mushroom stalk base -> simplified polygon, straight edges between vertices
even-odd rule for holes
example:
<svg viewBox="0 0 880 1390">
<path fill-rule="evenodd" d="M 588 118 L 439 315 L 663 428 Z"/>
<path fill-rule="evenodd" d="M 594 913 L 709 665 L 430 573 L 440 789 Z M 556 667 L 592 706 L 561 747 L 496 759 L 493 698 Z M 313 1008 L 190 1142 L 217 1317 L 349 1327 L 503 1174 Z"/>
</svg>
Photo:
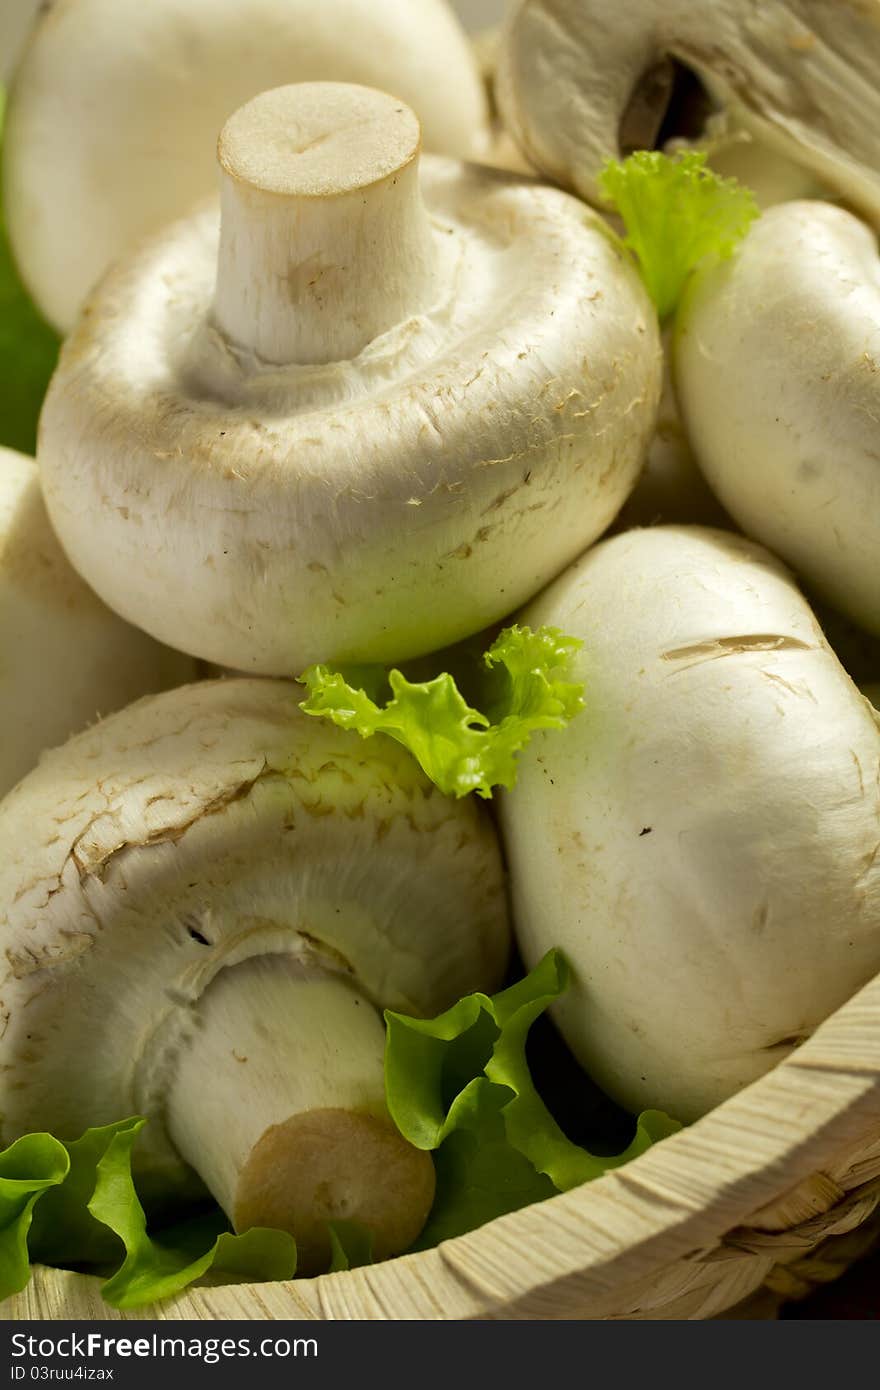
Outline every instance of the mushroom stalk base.
<svg viewBox="0 0 880 1390">
<path fill-rule="evenodd" d="M 196 1005 L 197 1027 L 180 1057 L 168 1101 L 168 1132 L 182 1156 L 194 1167 L 239 1231 L 258 1225 L 288 1230 L 297 1238 L 300 1273 L 316 1273 L 327 1267 L 330 1253 L 328 1221 L 355 1220 L 372 1231 L 377 1258 L 400 1253 L 416 1239 L 433 1201 L 434 1173 L 430 1156 L 411 1147 L 393 1126 L 384 1103 L 384 1026 L 373 1005 L 340 977 L 308 971 L 287 957 L 263 957 L 222 970 Z"/>
<path fill-rule="evenodd" d="M 421 134 L 418 120 L 402 102 L 369 88 L 328 83 L 295 85 L 264 93 L 237 112 L 226 124 L 218 146 L 222 172 L 221 237 L 214 309 L 215 324 L 227 340 L 270 364 L 325 364 L 353 359 L 378 336 L 428 306 L 434 281 L 434 250 L 430 222 L 420 194 L 418 164 Z"/>
</svg>

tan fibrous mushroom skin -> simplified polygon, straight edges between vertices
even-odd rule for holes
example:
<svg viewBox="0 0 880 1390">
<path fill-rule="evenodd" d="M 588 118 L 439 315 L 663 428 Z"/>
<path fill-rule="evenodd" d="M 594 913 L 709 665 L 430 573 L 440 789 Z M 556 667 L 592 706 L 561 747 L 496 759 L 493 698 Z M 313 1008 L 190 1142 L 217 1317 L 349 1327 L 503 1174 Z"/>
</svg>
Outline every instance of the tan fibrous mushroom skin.
<svg viewBox="0 0 880 1390">
<path fill-rule="evenodd" d="M 195 678 L 194 661 L 162 646 L 124 622 L 98 599 L 70 565 L 50 526 L 40 490 L 38 470 L 33 458 L 0 448 L 0 717 L 5 733 L 0 746 L 0 797 L 35 765 L 41 753 L 92 722 L 142 696 Z"/>
<path fill-rule="evenodd" d="M 656 316 L 629 258 L 602 220 L 568 195 L 523 178 L 425 156 L 419 173 L 418 123 L 398 100 L 364 88 L 306 84 L 264 94 L 230 120 L 219 143 L 224 191 L 222 231 L 213 206 L 167 231 L 107 277 L 66 346 L 44 408 L 39 457 L 49 513 L 74 564 L 111 606 L 145 630 L 218 665 L 258 674 L 297 675 L 313 661 L 399 661 L 444 647 L 501 619 L 538 590 L 607 528 L 636 481 L 655 419 L 662 374 Z"/>
<path fill-rule="evenodd" d="M 280 1222 L 298 1235 L 302 1272 L 319 1269 L 327 1257 L 327 1219 L 350 1217 L 372 1227 L 379 1253 L 397 1253 L 414 1240 L 432 1202 L 431 1158 L 405 1144 L 390 1121 L 384 1101 L 382 1008 L 432 1015 L 473 989 L 495 989 L 504 971 L 509 943 L 504 877 L 495 833 L 482 808 L 442 797 L 403 750 L 384 738 L 365 742 L 297 712 L 298 687 L 276 681 L 206 681 L 140 702 L 56 750 L 0 804 L 0 919 L 5 967 L 2 983 L 2 1143 L 43 1128 L 67 1138 L 134 1112 L 151 1118 L 135 1152 L 139 1189 L 152 1210 L 204 1193 L 204 1181 L 239 1227 Z"/>
<path fill-rule="evenodd" d="M 42 313 L 64 334 L 71 329 L 85 298 L 107 267 L 152 232 L 186 214 L 194 202 L 213 193 L 217 181 L 212 156 L 218 130 L 235 109 L 265 89 L 297 81 L 354 82 L 392 92 L 417 109 L 430 151 L 460 158 L 481 158 L 489 144 L 487 101 L 467 36 L 445 0 L 210 0 L 58 0 L 41 19 L 15 77 L 10 97 L 4 156 L 5 199 L 10 235 L 19 267 Z"/>
<path fill-rule="evenodd" d="M 699 128 L 718 106 L 782 157 L 799 163 L 873 219 L 880 219 L 880 166 L 875 132 L 880 124 L 880 0 L 719 0 L 711 5 L 690 0 L 631 0 L 625 5 L 606 4 L 604 0 L 522 0 L 509 17 L 497 87 L 503 116 L 526 156 L 540 171 L 595 202 L 598 198 L 597 177 L 605 161 L 660 141 L 673 110 L 676 76 L 684 72 L 702 94 L 705 111 L 690 110 L 689 119 Z M 702 130 L 686 131 L 699 141 Z"/>
<path fill-rule="evenodd" d="M 691 1121 L 770 1069 L 877 973 L 880 958 L 880 719 L 841 667 L 792 577 L 771 554 L 738 535 L 700 527 L 660 527 L 631 531 L 598 544 L 523 612 L 523 622 L 554 624 L 584 641 L 575 670 L 588 692 L 588 714 L 563 732 L 537 738 L 521 757 L 517 786 L 501 798 L 501 823 L 510 870 L 516 940 L 528 966 L 553 945 L 566 953 L 574 980 L 556 1008 L 557 1022 L 583 1067 L 616 1099 L 633 1111 L 655 1106 Z"/>
<path fill-rule="evenodd" d="M 697 273 L 677 316 L 673 350 L 675 384 L 687 432 L 705 477 L 742 530 L 780 555 L 814 593 L 868 631 L 880 636 L 880 454 L 876 443 L 880 416 L 880 264 L 875 233 L 845 210 L 819 202 L 794 202 L 771 209 L 754 225 L 736 255 L 726 264 Z"/>
</svg>

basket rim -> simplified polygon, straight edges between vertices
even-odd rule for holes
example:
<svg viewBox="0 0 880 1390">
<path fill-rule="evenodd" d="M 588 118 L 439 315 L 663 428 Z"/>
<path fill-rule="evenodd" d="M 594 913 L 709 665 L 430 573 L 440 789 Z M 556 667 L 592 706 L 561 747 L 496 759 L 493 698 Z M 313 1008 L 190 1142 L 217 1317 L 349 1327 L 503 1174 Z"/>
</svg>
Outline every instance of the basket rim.
<svg viewBox="0 0 880 1390">
<path fill-rule="evenodd" d="M 188 1318 L 451 1319 L 576 1316 L 585 1303 L 613 1307 L 614 1290 L 650 1276 L 672 1263 L 716 1248 L 724 1235 L 805 1179 L 880 1124 L 880 974 L 827 1019 L 810 1038 L 764 1076 L 701 1118 L 625 1165 L 585 1185 L 507 1215 L 432 1249 L 353 1271 L 276 1284 L 250 1284 L 192 1289 L 162 1304 L 158 1316 Z M 63 1271 L 36 1268 L 29 1289 L 0 1306 L 0 1320 L 46 1317 L 77 1318 L 70 1304 L 87 1298 L 89 1318 L 155 1317 L 155 1309 L 120 1313 L 101 1302 L 97 1280 Z"/>
</svg>

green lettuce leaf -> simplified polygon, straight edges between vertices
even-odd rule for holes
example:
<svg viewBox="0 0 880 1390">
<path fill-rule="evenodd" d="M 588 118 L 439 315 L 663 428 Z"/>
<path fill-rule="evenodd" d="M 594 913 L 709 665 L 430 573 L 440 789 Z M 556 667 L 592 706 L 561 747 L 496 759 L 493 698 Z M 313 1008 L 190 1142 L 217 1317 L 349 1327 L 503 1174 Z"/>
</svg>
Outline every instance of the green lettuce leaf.
<svg viewBox="0 0 880 1390">
<path fill-rule="evenodd" d="M 58 336 L 44 321 L 23 286 L 14 263 L 2 214 L 2 187 L 0 187 L 0 445 L 31 454 L 35 453 L 37 423 L 44 396 L 57 360 L 60 343 Z M 2 140 L 5 93 L 0 86 L 0 144 Z"/>
<path fill-rule="evenodd" d="M 358 1222 L 349 1220 L 336 1220 L 328 1223 L 332 1257 L 329 1272 L 336 1273 L 366 1266 L 373 1263 L 373 1237 L 371 1232 Z"/>
<path fill-rule="evenodd" d="M 121 1267 L 102 1287 L 102 1296 L 110 1305 L 120 1309 L 135 1308 L 173 1296 L 211 1272 L 215 1280 L 260 1281 L 292 1279 L 296 1268 L 296 1244 L 288 1233 L 254 1228 L 238 1236 L 223 1232 L 217 1235 L 207 1252 L 194 1254 L 192 1240 L 176 1244 L 161 1243 L 148 1235 L 145 1215 L 135 1190 L 131 1168 L 132 1147 L 145 1121 L 137 1120 L 115 1135 L 97 1166 L 97 1183 L 88 1207 L 90 1214 L 120 1238 L 126 1253 Z M 199 1233 L 199 1222 L 192 1228 Z"/>
<path fill-rule="evenodd" d="M 65 1181 L 44 1194 L 35 1210 L 29 1240 L 32 1259 L 45 1264 L 60 1266 L 111 1264 L 120 1256 L 118 1238 L 90 1213 L 88 1206 L 96 1187 L 99 1165 L 116 1135 L 139 1131 L 143 1122 L 135 1117 L 107 1126 L 89 1129 L 80 1139 L 63 1143 L 69 1166 Z"/>
<path fill-rule="evenodd" d="M 63 1183 L 69 1171 L 69 1158 L 64 1146 L 47 1134 L 35 1134 L 21 1138 L 0 1154 L 0 1300 L 25 1289 L 30 1276 L 28 1238 L 36 1204 L 45 1193 Z"/>
<path fill-rule="evenodd" d="M 527 1157 L 512 1146 L 506 1128 L 504 1110 L 511 1097 L 506 1088 L 495 1086 L 484 1078 L 477 1078 L 458 1096 L 454 1111 L 454 1123 L 435 1153 L 436 1195 L 428 1221 L 414 1249 L 429 1249 L 444 1240 L 464 1234 L 492 1220 L 552 1196 L 558 1191 L 550 1179 L 536 1170 Z"/>
<path fill-rule="evenodd" d="M 516 757 L 537 730 L 563 728 L 583 707 L 583 686 L 567 680 L 569 664 L 582 644 L 551 627 L 532 632 L 528 627 L 507 628 L 483 657 L 483 675 L 488 715 L 470 707 L 450 674 L 444 673 L 429 681 L 410 682 L 401 671 L 367 667 L 335 669 L 321 665 L 310 667 L 300 678 L 310 692 L 300 707 L 309 715 L 331 719 L 336 724 L 365 738 L 382 733 L 407 747 L 429 777 L 445 794 L 462 797 L 474 791 L 483 798 L 491 798 L 493 786 L 512 787 L 516 779 Z M 387 690 L 392 698 L 382 701 Z"/>
<path fill-rule="evenodd" d="M 116 1308 L 134 1308 L 170 1297 L 197 1280 L 262 1282 L 292 1278 L 296 1268 L 296 1244 L 289 1234 L 255 1228 L 239 1236 L 232 1235 L 219 1207 L 151 1237 L 132 1177 L 132 1148 L 146 1121 L 138 1117 L 89 1131 L 76 1141 L 65 1144 L 44 1133 L 26 1136 L 0 1156 L 0 1299 L 25 1288 L 29 1275 L 29 1259 L 64 1267 L 99 1267 L 116 1270 L 102 1287 L 103 1299 Z"/>
<path fill-rule="evenodd" d="M 635 1139 L 622 1154 L 598 1157 L 568 1139 L 536 1091 L 526 1059 L 526 1042 L 531 1025 L 565 989 L 569 975 L 562 955 L 551 951 L 525 979 L 493 997 L 477 993 L 467 997 L 434 1020 L 422 1020 L 387 1012 L 386 1093 L 390 1112 L 402 1134 L 417 1148 L 436 1151 L 437 1196 L 419 1248 L 472 1229 L 495 1217 L 588 1181 L 634 1157 L 680 1127 L 661 1112 L 647 1112 L 639 1118 Z"/>
<path fill-rule="evenodd" d="M 608 161 L 599 178 L 601 194 L 618 210 L 626 229 L 626 244 L 634 251 L 645 283 L 662 320 L 675 311 L 691 272 L 708 257 L 728 258 L 760 213 L 753 193 L 734 179 L 724 179 L 706 167 L 706 153 L 691 151 L 672 158 L 658 152 L 638 151 L 622 162 Z"/>
</svg>

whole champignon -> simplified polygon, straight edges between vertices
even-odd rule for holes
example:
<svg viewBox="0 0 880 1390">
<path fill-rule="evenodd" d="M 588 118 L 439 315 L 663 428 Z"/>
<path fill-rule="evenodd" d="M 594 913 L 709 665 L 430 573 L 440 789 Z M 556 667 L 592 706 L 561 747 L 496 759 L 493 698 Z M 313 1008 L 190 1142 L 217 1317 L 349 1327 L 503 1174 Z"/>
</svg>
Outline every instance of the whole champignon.
<svg viewBox="0 0 880 1390">
<path fill-rule="evenodd" d="M 612 5 L 605 0 L 522 0 L 510 18 L 500 64 L 498 91 L 502 114 L 525 154 L 539 170 L 597 202 L 597 177 L 605 161 L 682 136 L 699 142 L 719 107 L 781 155 L 801 164 L 868 213 L 880 217 L 880 161 L 876 132 L 880 125 L 880 0 L 632 0 Z"/>
<path fill-rule="evenodd" d="M 489 170 L 426 157 L 420 179 L 418 122 L 402 103 L 372 90 L 336 84 L 304 84 L 262 94 L 229 120 L 221 138 L 222 230 L 213 207 L 165 232 L 105 280 L 63 353 L 43 411 L 39 459 L 50 515 L 75 565 L 111 606 L 149 632 L 219 665 L 266 674 L 295 675 L 314 660 L 396 661 L 441 648 L 500 619 L 542 587 L 607 527 L 635 482 L 654 422 L 662 366 L 656 318 L 634 268 L 602 221 L 566 194 Z"/>
<path fill-rule="evenodd" d="M 578 676 L 586 682 L 590 714 L 524 752 L 517 787 L 502 799 L 502 824 L 511 871 L 515 931 L 528 965 L 553 946 L 563 949 L 573 968 L 574 985 L 558 1004 L 558 1023 L 581 1063 L 609 1093 L 634 1111 L 657 1105 L 685 1122 L 696 1118 L 780 1061 L 880 969 L 880 720 L 839 665 L 801 594 L 776 559 L 741 537 L 704 528 L 665 527 L 625 533 L 595 547 L 524 612 L 524 622 L 556 624 L 584 641 Z"/>
<path fill-rule="evenodd" d="M 869 631 L 880 634 L 880 454 L 877 441 L 880 418 L 880 271 L 875 234 L 846 211 L 818 202 L 784 204 L 765 213 L 750 231 L 733 260 L 696 275 L 679 312 L 674 343 L 674 377 L 687 432 L 707 480 L 742 530 L 781 555 L 816 593 Z"/>
<path fill-rule="evenodd" d="M 433 1015 L 470 990 L 496 987 L 504 968 L 508 939 L 503 877 L 495 834 L 481 807 L 444 798 L 392 740 L 360 741 L 297 712 L 297 688 L 284 682 L 233 680 L 202 683 L 140 702 L 55 751 L 0 806 L 0 931 L 7 968 L 2 983 L 2 1142 L 44 1128 L 66 1138 L 135 1112 L 151 1118 L 135 1153 L 138 1186 L 151 1206 L 202 1194 L 201 1177 L 240 1230 L 260 1223 L 292 1230 L 300 1244 L 300 1272 L 319 1269 L 328 1252 L 327 1219 L 354 1219 L 371 1228 L 378 1257 L 401 1251 L 417 1236 L 434 1195 L 431 1158 L 404 1143 L 389 1119 L 384 1100 L 382 1007 Z"/>
<path fill-rule="evenodd" d="M 0 449 L 0 716 L 4 732 L 0 748 L 0 797 L 31 769 L 44 749 L 59 743 L 90 722 L 142 696 L 194 678 L 193 660 L 165 648 L 124 622 L 104 606 L 70 566 L 50 526 L 42 499 L 35 461 L 10 450 Z"/>
<path fill-rule="evenodd" d="M 44 314 L 63 332 L 70 330 L 83 300 L 105 269 L 144 235 L 185 214 L 193 203 L 214 191 L 216 178 L 212 156 L 218 129 L 236 108 L 263 90 L 285 83 L 313 80 L 355 82 L 393 92 L 418 110 L 429 149 L 463 158 L 479 158 L 489 141 L 487 104 L 480 75 L 465 33 L 445 0 L 197 0 L 57 0 L 38 26 L 18 71 L 10 97 L 4 156 L 5 198 L 10 237 L 24 279 Z"/>
</svg>

